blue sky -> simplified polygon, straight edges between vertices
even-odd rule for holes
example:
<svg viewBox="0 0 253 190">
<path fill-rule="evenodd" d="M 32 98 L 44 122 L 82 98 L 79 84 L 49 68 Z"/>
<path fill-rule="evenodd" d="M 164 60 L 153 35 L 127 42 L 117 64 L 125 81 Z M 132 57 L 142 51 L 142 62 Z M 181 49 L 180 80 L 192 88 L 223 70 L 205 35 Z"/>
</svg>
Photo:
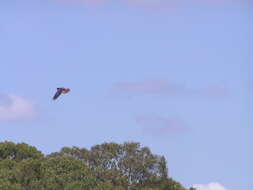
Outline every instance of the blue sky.
<svg viewBox="0 0 253 190">
<path fill-rule="evenodd" d="M 179 4 L 175 1 L 141 1 L 137 4 L 130 0 L 114 1 L 101 1 L 101 3 L 92 3 L 88 1 L 66 1 L 62 0 L 33 1 L 27 0 L 21 1 L 0 1 L 0 81 L 0 141 L 25 142 L 35 146 L 46 154 L 57 151 L 64 146 L 77 146 L 89 148 L 94 145 L 110 141 L 121 143 L 128 141 L 135 141 L 151 148 L 152 153 L 164 155 L 168 161 L 169 175 L 187 187 L 196 184 L 206 184 L 212 182 L 217 182 L 225 186 L 227 190 L 251 190 L 253 185 L 249 178 L 252 174 L 252 153 L 250 149 L 252 129 L 252 102 L 253 88 L 252 65 L 253 19 L 252 3 L 240 1 L 200 2 L 196 0 L 189 2 L 182 0 Z M 51 99 L 57 87 L 70 87 L 71 93 L 61 96 L 56 102 Z"/>
</svg>

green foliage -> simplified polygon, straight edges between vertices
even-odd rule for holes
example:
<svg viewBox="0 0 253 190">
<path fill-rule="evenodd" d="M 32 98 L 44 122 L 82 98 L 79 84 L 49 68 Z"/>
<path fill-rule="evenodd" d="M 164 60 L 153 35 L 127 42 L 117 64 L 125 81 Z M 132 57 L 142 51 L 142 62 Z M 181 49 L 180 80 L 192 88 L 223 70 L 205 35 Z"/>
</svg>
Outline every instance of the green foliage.
<svg viewBox="0 0 253 190">
<path fill-rule="evenodd" d="M 0 159 L 13 159 L 18 161 L 30 158 L 39 158 L 43 156 L 41 152 L 36 149 L 36 148 L 24 143 L 20 143 L 16 144 L 12 142 L 2 142 L 4 143 L 0 143 Z"/>
<path fill-rule="evenodd" d="M 72 188 L 79 189 L 77 188 L 87 189 L 91 189 L 91 188 L 96 186 L 96 179 L 93 175 L 89 168 L 80 161 L 70 157 L 62 156 L 61 157 L 57 156 L 59 157 L 48 158 L 44 163 L 43 167 L 45 175 L 43 180 L 45 183 L 44 185 L 49 189 L 50 189 L 54 190 L 68 188 L 66 189 Z M 54 184 L 54 187 L 52 187 L 52 184 Z"/>
<path fill-rule="evenodd" d="M 21 186 L 18 184 L 13 184 L 9 182 L 11 181 L 5 180 L 0 178 L 0 189 L 3 190 L 22 190 Z"/>
<path fill-rule="evenodd" d="M 76 147 L 63 147 L 60 152 L 56 152 L 49 155 L 45 156 L 35 148 L 24 143 L 17 144 L 10 142 L 2 142 L 0 145 L 0 189 L 3 190 L 80 190 L 186 190 L 179 183 L 168 177 L 168 171 L 165 158 L 162 156 L 155 155 L 146 147 L 141 147 L 139 143 L 129 142 L 122 144 L 110 143 L 106 143 L 94 146 L 89 150 Z"/>
<path fill-rule="evenodd" d="M 171 178 L 166 178 L 168 179 L 163 180 L 160 186 L 160 190 L 185 190 L 185 189 L 184 186 L 183 188 L 181 184 L 175 181 Z"/>
</svg>

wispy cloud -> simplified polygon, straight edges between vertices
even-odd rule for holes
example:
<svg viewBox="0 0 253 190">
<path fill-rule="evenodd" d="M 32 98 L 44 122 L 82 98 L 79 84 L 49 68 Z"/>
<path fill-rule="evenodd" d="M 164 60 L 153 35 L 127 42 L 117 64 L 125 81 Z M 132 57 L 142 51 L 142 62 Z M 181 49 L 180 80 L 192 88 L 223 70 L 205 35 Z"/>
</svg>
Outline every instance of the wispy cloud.
<svg viewBox="0 0 253 190">
<path fill-rule="evenodd" d="M 144 133 L 145 133 L 149 135 L 161 136 L 171 134 L 180 134 L 185 132 L 189 129 L 186 126 L 184 121 L 179 119 L 174 118 L 170 118 L 158 116 L 137 116 L 135 119 L 136 123 L 137 121 L 138 126 L 140 126 Z"/>
<path fill-rule="evenodd" d="M 203 89 L 201 89 L 199 90 L 200 94 L 204 95 L 204 96 L 212 98 L 216 98 L 220 99 L 221 98 L 226 98 L 224 97 L 228 96 L 228 89 L 225 87 L 221 85 L 211 85 L 213 86 L 209 86 Z"/>
<path fill-rule="evenodd" d="M 114 85 L 113 89 L 116 91 L 134 95 L 151 95 L 172 96 L 201 96 L 209 98 L 223 98 L 228 95 L 228 89 L 221 85 L 217 85 L 209 86 L 202 88 L 191 88 L 184 85 L 177 84 L 168 82 L 169 81 L 161 80 L 144 80 L 146 81 L 136 82 L 122 82 Z"/>
<path fill-rule="evenodd" d="M 152 10 L 159 11 L 170 10 L 174 8 L 179 6 L 185 0 L 137 0 L 139 1 L 133 0 L 125 0 L 125 1 L 128 5 L 133 6 L 139 8 L 143 8 L 147 10 Z"/>
<path fill-rule="evenodd" d="M 176 84 L 170 83 L 164 80 L 144 80 L 146 81 L 134 82 L 122 82 L 114 85 L 114 90 L 119 91 L 130 93 L 140 94 L 157 95 L 179 95 L 188 93 L 192 93 L 191 90 L 184 86 L 183 86 Z"/>
<path fill-rule="evenodd" d="M 106 5 L 112 2 L 111 0 L 58 0 L 56 1 L 70 4 L 75 4 L 82 5 L 90 7 L 98 7 Z"/>
<path fill-rule="evenodd" d="M 170 10 L 184 4 L 195 3 L 204 4 L 202 3 L 209 4 L 221 4 L 225 2 L 234 2 L 231 0 L 189 0 L 191 1 L 185 0 L 123 0 L 119 2 L 127 6 L 139 8 L 149 10 L 154 10 L 159 11 L 164 10 L 162 11 Z M 117 1 L 115 0 L 59 0 L 57 1 L 74 4 L 72 3 L 87 5 L 85 6 L 90 6 L 95 7 L 103 5 L 108 5 Z"/>
<path fill-rule="evenodd" d="M 193 185 L 193 187 L 197 190 L 227 190 L 226 188 L 219 183 L 215 182 L 211 183 L 205 185 L 199 184 Z"/>
<path fill-rule="evenodd" d="M 34 104 L 34 102 L 26 98 L 14 95 L 1 95 L 0 98 L 0 121 L 11 121 L 23 119 L 31 119 L 35 117 L 36 115 L 36 110 Z"/>
</svg>

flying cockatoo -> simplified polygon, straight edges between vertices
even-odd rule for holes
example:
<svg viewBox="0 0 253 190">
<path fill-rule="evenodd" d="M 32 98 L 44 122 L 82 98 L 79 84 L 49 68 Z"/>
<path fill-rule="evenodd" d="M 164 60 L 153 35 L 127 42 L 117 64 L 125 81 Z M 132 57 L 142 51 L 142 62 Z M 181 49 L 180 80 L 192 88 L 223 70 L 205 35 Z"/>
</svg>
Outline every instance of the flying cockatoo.
<svg viewBox="0 0 253 190">
<path fill-rule="evenodd" d="M 56 100 L 61 94 L 65 94 L 69 92 L 71 90 L 68 88 L 57 88 L 57 92 L 55 94 L 53 98 L 53 100 Z"/>
</svg>

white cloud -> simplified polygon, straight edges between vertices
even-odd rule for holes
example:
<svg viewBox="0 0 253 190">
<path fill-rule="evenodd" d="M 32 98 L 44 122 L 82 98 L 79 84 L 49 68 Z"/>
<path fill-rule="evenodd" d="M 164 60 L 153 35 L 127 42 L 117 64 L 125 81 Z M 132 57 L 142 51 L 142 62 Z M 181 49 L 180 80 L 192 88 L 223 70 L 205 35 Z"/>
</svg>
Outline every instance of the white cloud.
<svg viewBox="0 0 253 190">
<path fill-rule="evenodd" d="M 197 190 L 227 190 L 226 188 L 219 183 L 215 182 L 211 183 L 205 185 L 199 184 L 193 185 L 193 187 Z"/>
<path fill-rule="evenodd" d="M 10 121 L 22 119 L 33 119 L 36 114 L 36 112 L 34 104 L 31 100 L 18 96 L 14 95 L 1 95 L 0 98 L 0 121 Z"/>
</svg>

